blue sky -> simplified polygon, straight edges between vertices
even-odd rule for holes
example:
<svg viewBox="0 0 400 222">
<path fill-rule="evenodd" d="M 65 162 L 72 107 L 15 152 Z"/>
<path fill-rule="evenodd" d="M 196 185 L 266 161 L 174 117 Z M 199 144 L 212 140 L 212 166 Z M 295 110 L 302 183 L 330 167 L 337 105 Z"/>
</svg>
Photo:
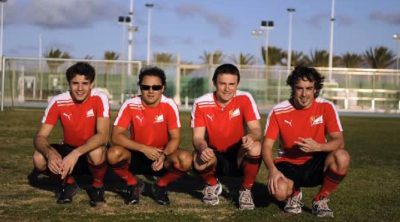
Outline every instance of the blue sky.
<svg viewBox="0 0 400 222">
<path fill-rule="evenodd" d="M 227 55 L 237 55 L 241 53 L 256 54 L 257 44 L 264 44 L 265 37 L 260 38 L 259 42 L 251 35 L 251 31 L 260 26 L 261 20 L 274 20 L 275 28 L 269 32 L 269 44 L 286 50 L 288 46 L 288 30 L 289 18 L 286 8 L 295 8 L 297 12 L 293 13 L 292 49 L 309 54 L 311 50 L 329 50 L 331 0 L 180 0 L 134 0 L 134 25 L 138 27 L 134 41 L 134 59 L 146 60 L 147 18 L 147 10 L 144 3 L 152 3 L 156 5 L 152 10 L 152 52 L 179 53 L 182 60 L 198 63 L 203 52 L 221 50 Z M 8 0 L 4 8 L 4 56 L 38 57 L 40 35 L 42 40 L 42 51 L 47 51 L 52 48 L 59 48 L 70 53 L 74 58 L 82 58 L 88 55 L 100 60 L 106 50 L 120 52 L 127 47 L 127 43 L 123 43 L 123 26 L 117 22 L 118 16 L 128 15 L 130 0 Z M 362 53 L 370 47 L 385 46 L 397 53 L 396 43 L 392 38 L 393 33 L 400 33 L 400 0 L 335 0 L 335 11 L 334 54 L 339 55 L 348 52 Z"/>
</svg>

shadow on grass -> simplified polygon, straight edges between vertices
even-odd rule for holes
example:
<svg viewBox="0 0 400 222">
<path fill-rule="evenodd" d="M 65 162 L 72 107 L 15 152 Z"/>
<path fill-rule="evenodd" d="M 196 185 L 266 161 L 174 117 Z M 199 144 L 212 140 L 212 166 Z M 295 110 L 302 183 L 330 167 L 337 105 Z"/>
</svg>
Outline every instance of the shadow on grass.
<svg viewBox="0 0 400 222">
<path fill-rule="evenodd" d="M 168 191 L 187 194 L 200 201 L 201 201 L 203 196 L 202 191 L 205 185 L 204 181 L 196 173 L 190 172 L 168 186 Z M 221 177 L 219 180 L 223 186 L 223 191 L 221 195 L 226 199 L 231 201 L 238 207 L 238 199 L 239 195 L 238 192 L 241 186 L 242 178 L 230 177 Z M 56 196 L 60 186 L 61 182 L 54 177 L 50 177 L 45 175 L 28 175 L 28 183 L 33 187 L 43 190 L 54 192 Z M 108 168 L 104 182 L 105 190 L 118 194 L 122 199 L 126 193 L 126 183 L 114 173 L 111 168 Z M 272 203 L 279 205 L 275 200 L 268 195 L 267 189 L 267 185 L 257 182 L 255 182 L 252 189 L 253 197 L 256 207 L 266 207 Z M 152 176 L 146 175 L 140 175 L 139 178 L 144 182 L 145 186 L 142 195 L 153 198 L 151 187 L 155 180 L 157 179 Z M 91 175 L 74 175 L 75 180 L 81 189 L 88 190 L 91 185 Z"/>
</svg>

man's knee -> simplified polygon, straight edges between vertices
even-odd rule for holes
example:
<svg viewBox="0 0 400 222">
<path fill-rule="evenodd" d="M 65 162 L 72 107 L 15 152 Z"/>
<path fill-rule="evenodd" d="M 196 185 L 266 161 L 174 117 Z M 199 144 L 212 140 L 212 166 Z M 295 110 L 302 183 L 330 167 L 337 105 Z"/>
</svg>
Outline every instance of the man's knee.
<svg viewBox="0 0 400 222">
<path fill-rule="evenodd" d="M 260 156 L 261 154 L 261 143 L 257 141 L 258 142 L 254 142 L 252 149 L 248 151 L 248 154 L 251 156 Z"/>
<path fill-rule="evenodd" d="M 191 169 L 193 158 L 190 152 L 182 150 L 180 151 L 179 151 L 178 155 L 179 169 L 183 171 L 187 171 Z"/>
<path fill-rule="evenodd" d="M 91 164 L 96 166 L 101 164 L 105 162 L 106 158 L 106 148 L 102 146 L 95 149 L 88 153 L 88 159 L 90 163 Z"/>
<path fill-rule="evenodd" d="M 39 152 L 35 150 L 33 156 L 33 164 L 36 169 L 40 171 L 45 171 L 47 167 L 47 161 L 45 157 Z"/>
<path fill-rule="evenodd" d="M 108 163 L 114 165 L 112 164 L 116 164 L 120 162 L 124 159 L 125 155 L 123 155 L 127 152 L 125 148 L 120 146 L 113 146 L 107 150 L 107 154 L 106 155 Z"/>
<path fill-rule="evenodd" d="M 279 201 L 284 201 L 288 199 L 292 193 L 293 191 L 293 182 L 290 180 L 284 180 L 280 179 L 278 182 L 275 194 L 272 195 Z"/>
</svg>

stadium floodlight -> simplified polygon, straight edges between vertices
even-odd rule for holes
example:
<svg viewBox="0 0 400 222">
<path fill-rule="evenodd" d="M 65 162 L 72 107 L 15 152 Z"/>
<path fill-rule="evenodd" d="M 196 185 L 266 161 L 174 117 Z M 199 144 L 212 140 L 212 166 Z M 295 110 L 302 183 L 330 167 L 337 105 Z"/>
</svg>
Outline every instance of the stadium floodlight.
<svg viewBox="0 0 400 222">
<path fill-rule="evenodd" d="M 293 14 L 295 11 L 295 9 L 293 8 L 287 8 L 287 9 L 289 16 L 289 23 L 288 40 L 288 46 L 287 63 L 287 70 L 289 74 L 291 66 L 292 46 L 292 22 Z"/>
<path fill-rule="evenodd" d="M 146 3 L 145 6 L 146 6 L 148 10 L 147 19 L 148 23 L 147 30 L 147 60 L 146 64 L 149 65 L 150 65 L 151 61 L 151 10 L 154 6 L 154 4 L 148 3 Z"/>
<path fill-rule="evenodd" d="M 265 63 L 266 69 L 268 66 L 268 46 L 269 30 L 273 29 L 274 27 L 274 22 L 272 21 L 267 21 L 263 20 L 262 22 L 261 20 L 261 29 L 265 31 L 265 36 L 266 36 L 265 40 L 265 44 L 264 48 L 265 52 Z"/>
<path fill-rule="evenodd" d="M 130 76 L 132 71 L 131 64 L 131 63 L 133 56 L 133 32 L 135 32 L 138 30 L 137 27 L 133 26 L 133 0 L 131 0 L 130 3 L 130 7 L 128 16 L 119 16 L 118 18 L 118 22 L 127 26 L 128 28 L 128 53 L 127 58 L 128 62 L 127 75 Z M 123 29 L 123 35 L 125 36 L 125 29 Z M 125 41 L 125 37 L 123 38 L 123 42 Z"/>
</svg>

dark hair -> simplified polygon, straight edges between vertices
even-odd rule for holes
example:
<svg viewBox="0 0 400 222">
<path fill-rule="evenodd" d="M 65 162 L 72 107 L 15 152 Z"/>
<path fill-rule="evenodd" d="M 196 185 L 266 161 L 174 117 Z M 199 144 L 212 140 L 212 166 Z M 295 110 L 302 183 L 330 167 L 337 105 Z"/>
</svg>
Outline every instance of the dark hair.
<svg viewBox="0 0 400 222">
<path fill-rule="evenodd" d="M 66 76 L 68 83 L 77 75 L 81 75 L 85 76 L 85 79 L 89 80 L 91 84 L 94 81 L 95 77 L 95 69 L 89 63 L 83 62 L 77 62 L 77 63 L 69 67 L 66 71 Z"/>
<path fill-rule="evenodd" d="M 145 67 L 141 69 L 139 75 L 139 79 L 138 84 L 140 85 L 142 82 L 145 76 L 154 76 L 159 77 L 163 86 L 166 86 L 166 79 L 165 72 L 161 69 L 155 66 L 151 66 L 149 67 Z"/>
<path fill-rule="evenodd" d="M 240 73 L 238 69 L 235 65 L 231 64 L 223 64 L 219 66 L 218 66 L 215 71 L 212 80 L 215 85 L 216 85 L 218 75 L 227 74 L 236 75 L 238 79 L 238 84 L 240 81 Z"/>
<path fill-rule="evenodd" d="M 293 98 L 294 94 L 295 86 L 299 79 L 306 80 L 311 81 L 309 82 L 314 82 L 314 86 L 316 90 L 315 95 L 314 93 L 315 98 L 319 96 L 320 91 L 323 87 L 323 82 L 325 77 L 320 74 L 316 69 L 309 67 L 307 67 L 300 65 L 295 67 L 295 68 L 292 72 L 288 77 L 286 82 L 291 88 L 291 97 Z"/>
</svg>

